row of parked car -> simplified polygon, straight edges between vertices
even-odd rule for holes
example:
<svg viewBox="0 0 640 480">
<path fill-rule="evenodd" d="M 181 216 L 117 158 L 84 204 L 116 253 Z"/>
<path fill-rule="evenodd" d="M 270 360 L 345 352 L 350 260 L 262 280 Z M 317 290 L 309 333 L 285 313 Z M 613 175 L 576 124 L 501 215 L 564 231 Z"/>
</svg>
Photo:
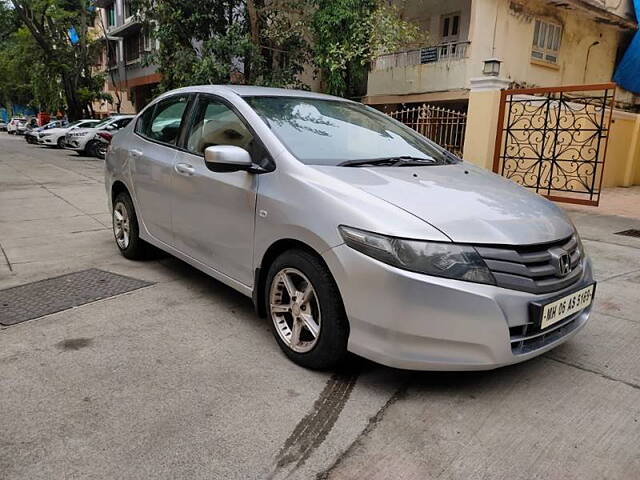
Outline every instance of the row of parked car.
<svg viewBox="0 0 640 480">
<path fill-rule="evenodd" d="M 12 118 L 8 124 L 0 123 L 0 130 L 6 130 L 8 134 L 23 135 L 28 143 L 73 150 L 88 156 L 94 156 L 104 159 L 107 148 L 110 143 L 114 133 L 123 128 L 133 119 L 134 115 L 115 115 L 102 120 L 88 119 L 79 120 L 69 123 L 63 120 L 52 121 L 41 127 L 37 127 L 34 121 L 30 122 L 24 118 Z"/>
</svg>

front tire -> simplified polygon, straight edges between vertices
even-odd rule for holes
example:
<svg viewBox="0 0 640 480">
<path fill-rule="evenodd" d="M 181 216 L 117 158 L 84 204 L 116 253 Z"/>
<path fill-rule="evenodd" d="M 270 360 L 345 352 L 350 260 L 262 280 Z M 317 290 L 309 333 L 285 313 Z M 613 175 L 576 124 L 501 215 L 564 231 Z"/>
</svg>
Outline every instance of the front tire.
<svg viewBox="0 0 640 480">
<path fill-rule="evenodd" d="M 114 236 L 119 250 L 124 257 L 132 260 L 141 259 L 146 256 L 148 249 L 148 245 L 139 236 L 139 227 L 136 214 L 130 194 L 122 192 L 117 195 L 113 205 L 112 218 Z"/>
<path fill-rule="evenodd" d="M 64 149 L 65 145 L 65 141 L 64 137 L 59 137 L 56 143 L 56 144 L 59 149 Z"/>
<path fill-rule="evenodd" d="M 343 361 L 347 353 L 347 343 L 349 330 L 347 318 L 338 288 L 329 270 L 317 256 L 304 250 L 295 249 L 285 252 L 275 259 L 269 269 L 265 285 L 265 299 L 267 316 L 271 321 L 273 333 L 281 349 L 292 361 L 303 367 L 322 370 L 334 367 Z"/>
<path fill-rule="evenodd" d="M 108 145 L 104 143 L 98 143 L 95 150 L 96 154 L 96 158 L 104 160 L 106 158 L 106 154 Z"/>
</svg>

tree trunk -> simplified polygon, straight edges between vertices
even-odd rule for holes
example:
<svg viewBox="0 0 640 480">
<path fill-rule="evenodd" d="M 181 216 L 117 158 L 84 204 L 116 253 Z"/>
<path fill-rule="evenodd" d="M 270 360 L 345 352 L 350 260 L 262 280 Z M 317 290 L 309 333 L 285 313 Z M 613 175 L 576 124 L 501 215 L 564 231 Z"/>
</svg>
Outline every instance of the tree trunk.
<svg viewBox="0 0 640 480">
<path fill-rule="evenodd" d="M 246 0 L 247 15 L 249 18 L 250 39 L 254 47 L 254 51 L 258 56 L 261 48 L 260 41 L 260 26 L 258 9 L 262 6 L 262 0 Z M 245 83 L 251 84 L 255 83 L 256 78 L 256 73 L 252 67 L 252 54 L 250 53 L 245 60 L 244 72 L 245 74 Z"/>
<path fill-rule="evenodd" d="M 73 79 L 70 75 L 66 73 L 62 73 L 61 77 L 67 103 L 67 115 L 70 121 L 74 121 L 82 118 L 82 105 L 78 101 L 75 95 L 75 83 Z"/>
</svg>

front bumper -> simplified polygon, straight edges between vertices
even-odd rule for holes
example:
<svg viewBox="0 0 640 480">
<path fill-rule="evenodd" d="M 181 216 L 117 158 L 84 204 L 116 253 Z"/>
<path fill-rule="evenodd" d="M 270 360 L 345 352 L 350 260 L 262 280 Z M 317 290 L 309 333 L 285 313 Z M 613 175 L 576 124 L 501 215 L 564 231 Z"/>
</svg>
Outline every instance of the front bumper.
<svg viewBox="0 0 640 480">
<path fill-rule="evenodd" d="M 393 367 L 417 370 L 486 370 L 520 362 L 542 354 L 567 340 L 583 327 L 588 320 L 591 307 L 548 329 L 556 331 L 527 343 L 530 348 L 522 348 L 522 327 L 529 322 L 529 302 L 548 300 L 579 289 L 592 282 L 592 268 L 589 260 L 585 259 L 583 275 L 579 281 L 566 289 L 547 294 L 539 295 L 493 286 L 436 277 L 401 270 L 373 259 L 343 244 L 327 251 L 323 256 L 339 287 L 350 323 L 349 350 L 373 361 Z"/>
<path fill-rule="evenodd" d="M 88 141 L 88 138 L 82 137 L 71 137 L 67 136 L 65 139 L 65 143 L 64 147 L 71 150 L 80 151 L 84 150 L 86 145 Z"/>
</svg>

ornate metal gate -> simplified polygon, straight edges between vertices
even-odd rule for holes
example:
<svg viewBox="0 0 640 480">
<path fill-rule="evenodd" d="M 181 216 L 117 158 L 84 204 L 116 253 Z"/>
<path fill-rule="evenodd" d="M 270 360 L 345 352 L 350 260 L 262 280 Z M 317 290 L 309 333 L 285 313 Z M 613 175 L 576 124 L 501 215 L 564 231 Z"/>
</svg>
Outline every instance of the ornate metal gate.
<svg viewBox="0 0 640 480">
<path fill-rule="evenodd" d="M 598 205 L 604 169 L 604 162 L 615 95 L 615 83 L 606 84 L 524 89 L 503 90 L 501 94 L 493 169 L 497 173 L 537 192 L 554 201 L 592 205 Z"/>
</svg>

